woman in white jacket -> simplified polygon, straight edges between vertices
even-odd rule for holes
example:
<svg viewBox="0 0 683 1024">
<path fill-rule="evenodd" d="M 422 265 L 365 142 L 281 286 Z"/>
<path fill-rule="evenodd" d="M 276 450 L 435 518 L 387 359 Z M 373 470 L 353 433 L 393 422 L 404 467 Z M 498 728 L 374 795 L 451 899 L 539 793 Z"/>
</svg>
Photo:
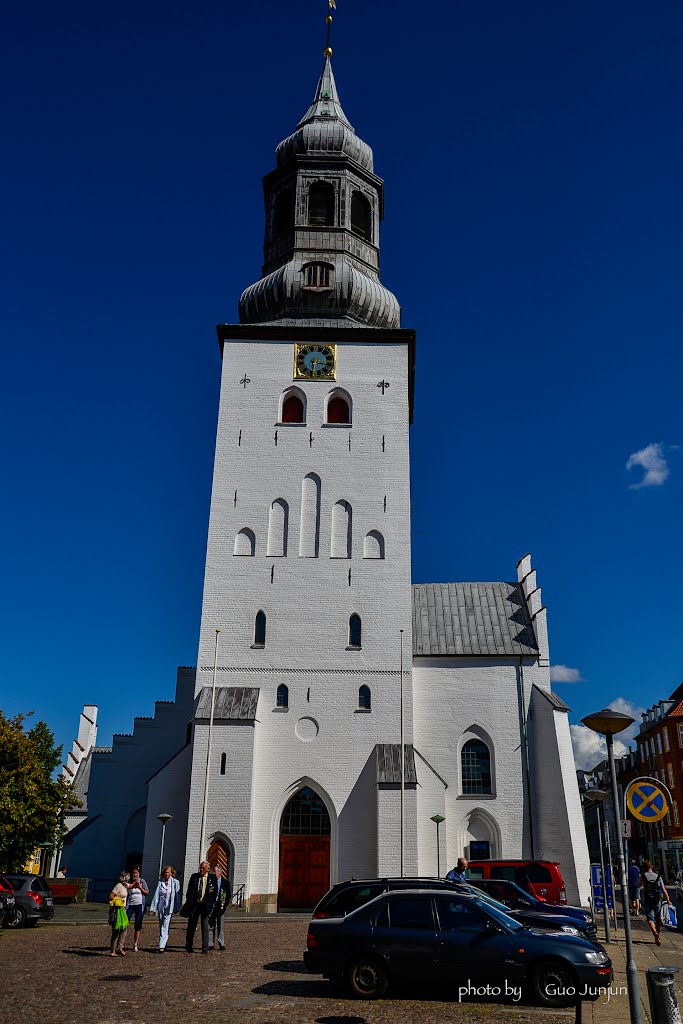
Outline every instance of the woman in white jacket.
<svg viewBox="0 0 683 1024">
<path fill-rule="evenodd" d="M 159 919 L 159 952 L 163 953 L 167 944 L 172 915 L 180 909 L 180 884 L 172 867 L 167 865 L 162 871 L 150 908 L 150 914 L 158 913 Z"/>
</svg>

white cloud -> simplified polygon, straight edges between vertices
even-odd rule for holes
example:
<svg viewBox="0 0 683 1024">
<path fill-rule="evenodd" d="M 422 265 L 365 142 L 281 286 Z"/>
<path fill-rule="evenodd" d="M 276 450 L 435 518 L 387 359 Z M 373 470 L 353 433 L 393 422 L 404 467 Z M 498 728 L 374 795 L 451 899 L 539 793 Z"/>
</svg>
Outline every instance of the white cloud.
<svg viewBox="0 0 683 1024">
<path fill-rule="evenodd" d="M 599 762 L 607 757 L 606 739 L 581 724 L 570 726 L 571 735 L 574 752 L 576 767 L 585 770 L 590 770 Z M 645 709 L 622 697 L 618 697 L 608 703 L 606 707 L 628 715 L 635 719 L 634 723 L 616 737 L 614 741 L 614 748 L 615 756 L 619 757 L 627 752 L 628 745 L 636 736 L 640 727 L 641 715 Z"/>
<path fill-rule="evenodd" d="M 562 664 L 559 664 L 550 666 L 550 678 L 551 682 L 562 683 L 576 683 L 583 682 L 584 680 L 579 669 L 569 667 Z"/>
<path fill-rule="evenodd" d="M 660 486 L 665 482 L 670 472 L 664 453 L 664 449 L 662 443 L 657 442 L 649 444 L 644 448 L 630 455 L 625 468 L 629 471 L 635 467 L 642 467 L 645 471 L 644 475 L 640 481 L 630 485 L 630 489 L 639 489 L 643 487 Z"/>
</svg>

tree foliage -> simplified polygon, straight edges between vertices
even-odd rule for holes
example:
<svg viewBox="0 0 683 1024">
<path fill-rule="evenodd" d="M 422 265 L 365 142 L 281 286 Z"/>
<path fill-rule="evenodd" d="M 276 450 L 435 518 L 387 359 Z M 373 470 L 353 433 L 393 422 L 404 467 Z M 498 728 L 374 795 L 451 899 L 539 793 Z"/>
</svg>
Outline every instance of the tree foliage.
<svg viewBox="0 0 683 1024">
<path fill-rule="evenodd" d="M 82 805 L 72 786 L 52 777 L 61 760 L 62 748 L 55 746 L 54 735 L 44 722 L 39 721 L 26 731 L 24 724 L 29 715 L 18 714 L 13 718 L 7 718 L 0 709 L 0 871 L 21 870 L 28 857 L 39 845 L 52 848 L 61 843 L 65 830 L 65 817 L 68 810 Z"/>
</svg>

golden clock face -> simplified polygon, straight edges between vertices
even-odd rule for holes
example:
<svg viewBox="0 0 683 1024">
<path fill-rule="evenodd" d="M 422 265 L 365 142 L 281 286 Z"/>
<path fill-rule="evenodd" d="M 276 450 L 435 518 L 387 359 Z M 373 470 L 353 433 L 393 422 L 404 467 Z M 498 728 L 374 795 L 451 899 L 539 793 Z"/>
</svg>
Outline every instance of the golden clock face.
<svg viewBox="0 0 683 1024">
<path fill-rule="evenodd" d="M 308 344 L 296 344 L 294 356 L 294 379 L 325 380 L 334 380 L 336 371 L 336 346 L 323 344 L 312 343 Z"/>
</svg>

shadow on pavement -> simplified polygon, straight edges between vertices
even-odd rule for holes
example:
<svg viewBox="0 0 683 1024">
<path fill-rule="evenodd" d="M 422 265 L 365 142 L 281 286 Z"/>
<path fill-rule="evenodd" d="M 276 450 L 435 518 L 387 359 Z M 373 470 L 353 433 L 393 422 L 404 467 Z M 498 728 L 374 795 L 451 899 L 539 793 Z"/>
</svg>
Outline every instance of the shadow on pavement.
<svg viewBox="0 0 683 1024">
<path fill-rule="evenodd" d="M 291 961 L 279 961 L 268 963 L 263 965 L 263 969 L 270 971 L 288 973 L 297 973 L 304 974 L 310 977 L 302 960 L 293 960 Z"/>
<path fill-rule="evenodd" d="M 109 946 L 103 946 L 101 947 L 70 947 L 62 950 L 63 953 L 70 955 L 74 955 L 86 957 L 91 956 L 99 956 L 109 953 Z"/>
<path fill-rule="evenodd" d="M 327 1016 L 316 1018 L 315 1024 L 367 1024 L 366 1019 L 367 1018 L 355 1016 Z"/>
</svg>

